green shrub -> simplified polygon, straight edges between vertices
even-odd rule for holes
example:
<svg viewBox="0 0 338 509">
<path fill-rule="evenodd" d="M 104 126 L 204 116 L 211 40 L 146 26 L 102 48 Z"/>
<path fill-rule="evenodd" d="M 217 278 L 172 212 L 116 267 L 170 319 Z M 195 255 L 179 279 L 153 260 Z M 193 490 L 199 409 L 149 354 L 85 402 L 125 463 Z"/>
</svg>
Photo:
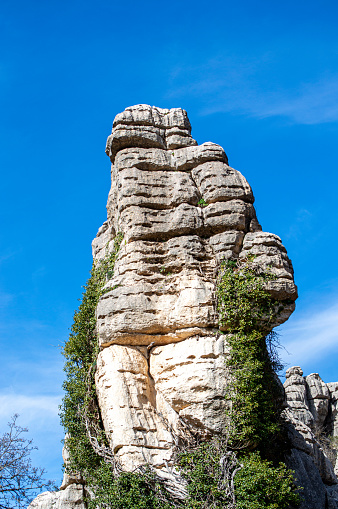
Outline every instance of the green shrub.
<svg viewBox="0 0 338 509">
<path fill-rule="evenodd" d="M 183 506 L 189 509 L 220 508 L 226 507 L 230 501 L 224 490 L 218 486 L 221 473 L 220 459 L 223 451 L 221 443 L 215 439 L 209 442 L 203 442 L 197 447 L 189 451 L 179 454 L 178 463 L 183 476 L 188 482 L 188 498 Z"/>
<path fill-rule="evenodd" d="M 300 500 L 298 493 L 296 492 L 297 488 L 294 483 L 292 472 L 282 462 L 275 468 L 272 463 L 260 458 L 259 452 L 254 452 L 241 459 L 243 467 L 236 475 L 234 480 L 236 501 L 236 509 L 285 509 L 299 506 Z"/>
<path fill-rule="evenodd" d="M 208 203 L 206 203 L 203 197 L 198 201 L 198 205 L 201 207 L 204 207 L 208 205 Z"/>
<path fill-rule="evenodd" d="M 242 453 L 236 462 L 236 457 L 231 469 L 227 471 L 227 477 L 229 481 L 234 473 L 234 493 L 236 502 L 235 509 L 284 509 L 299 506 L 300 500 L 293 478 L 293 474 L 282 461 L 275 467 L 272 462 L 262 459 L 258 451 L 249 453 Z M 220 461 L 229 451 L 228 447 L 215 439 L 214 439 L 208 443 L 204 442 L 191 451 L 180 454 L 178 463 L 184 477 L 188 482 L 188 498 L 183 506 L 190 509 L 217 509 L 234 508 L 233 499 L 227 488 L 231 488 L 230 483 L 225 483 Z"/>
<path fill-rule="evenodd" d="M 96 468 L 93 476 L 87 480 L 92 490 L 92 497 L 87 499 L 87 505 L 88 509 L 106 508 L 113 509 L 168 509 L 172 506 L 161 497 L 162 492 L 160 487 L 156 482 L 150 471 L 145 474 L 126 472 L 122 472 L 119 477 L 114 477 L 109 465 L 102 461 L 100 467 Z"/>
<path fill-rule="evenodd" d="M 251 333 L 254 329 L 262 332 L 271 330 L 271 325 L 274 319 L 283 306 L 278 300 L 274 299 L 266 289 L 267 283 L 276 279 L 274 275 L 268 270 L 264 271 L 254 262 L 255 256 L 251 255 L 247 259 L 240 262 L 237 260 L 228 260 L 222 263 L 220 269 L 217 282 L 217 295 L 218 301 L 217 308 L 219 315 L 219 320 L 220 326 L 228 331 L 233 332 L 241 331 Z"/>
</svg>

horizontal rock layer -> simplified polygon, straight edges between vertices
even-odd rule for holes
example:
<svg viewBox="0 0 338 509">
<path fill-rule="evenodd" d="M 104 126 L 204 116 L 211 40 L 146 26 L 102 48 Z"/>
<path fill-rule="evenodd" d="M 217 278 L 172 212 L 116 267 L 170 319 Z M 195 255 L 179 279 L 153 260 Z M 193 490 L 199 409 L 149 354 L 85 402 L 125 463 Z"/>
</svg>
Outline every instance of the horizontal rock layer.
<svg viewBox="0 0 338 509">
<path fill-rule="evenodd" d="M 183 110 L 164 110 L 141 105 L 128 109 L 115 118 L 112 135 L 108 138 L 107 150 L 112 160 L 112 184 L 107 203 L 108 219 L 93 243 L 94 258 L 99 259 L 104 256 L 117 232 L 123 232 L 123 240 L 113 276 L 106 286 L 107 292 L 101 299 L 97 309 L 98 331 L 101 347 L 114 343 L 129 345 L 165 344 L 186 339 L 197 334 L 205 334 L 202 329 L 218 327 L 218 320 L 215 310 L 215 287 L 216 273 L 221 260 L 254 254 L 259 264 L 275 273 L 276 281 L 269 282 L 268 289 L 277 299 L 289 300 L 274 326 L 285 321 L 293 310 L 297 292 L 293 279 L 293 268 L 279 237 L 262 232 L 255 213 L 251 187 L 239 172 L 228 166 L 224 149 L 210 142 L 197 147 L 190 142 L 190 124 Z M 174 127 L 187 130 L 179 147 L 169 147 L 166 141 Z M 155 129 L 159 130 L 162 141 L 151 141 Z M 123 130 L 129 146 L 121 145 Z"/>
</svg>

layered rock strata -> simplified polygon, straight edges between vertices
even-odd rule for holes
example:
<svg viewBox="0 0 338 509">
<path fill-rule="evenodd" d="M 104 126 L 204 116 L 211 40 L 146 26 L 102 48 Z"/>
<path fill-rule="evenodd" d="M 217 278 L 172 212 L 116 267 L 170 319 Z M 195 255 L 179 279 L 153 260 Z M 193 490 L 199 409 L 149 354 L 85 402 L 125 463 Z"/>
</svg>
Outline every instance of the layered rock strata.
<svg viewBox="0 0 338 509">
<path fill-rule="evenodd" d="M 101 351 L 97 361 L 96 384 L 103 421 L 111 446 L 124 469 L 131 470 L 144 463 L 149 463 L 164 474 L 171 469 L 173 451 L 182 423 L 207 435 L 221 432 L 224 425 L 226 378 L 225 359 L 228 351 L 225 335 L 217 336 L 218 324 L 215 302 L 216 275 L 221 261 L 255 255 L 255 262 L 275 274 L 275 280 L 269 282 L 268 289 L 276 298 L 284 301 L 283 310 L 273 327 L 286 320 L 293 310 L 297 292 L 293 279 L 292 265 L 278 236 L 262 231 L 253 206 L 254 198 L 250 185 L 240 173 L 229 166 L 223 147 L 209 142 L 199 146 L 191 136 L 191 128 L 186 112 L 180 109 L 167 110 L 138 104 L 115 117 L 112 133 L 108 138 L 106 151 L 111 160 L 112 183 L 107 205 L 108 217 L 93 243 L 93 255 L 96 260 L 102 259 L 112 247 L 112 240 L 118 232 L 122 232 L 123 239 L 114 270 L 114 276 L 107 283 L 97 308 L 97 330 Z"/>
</svg>

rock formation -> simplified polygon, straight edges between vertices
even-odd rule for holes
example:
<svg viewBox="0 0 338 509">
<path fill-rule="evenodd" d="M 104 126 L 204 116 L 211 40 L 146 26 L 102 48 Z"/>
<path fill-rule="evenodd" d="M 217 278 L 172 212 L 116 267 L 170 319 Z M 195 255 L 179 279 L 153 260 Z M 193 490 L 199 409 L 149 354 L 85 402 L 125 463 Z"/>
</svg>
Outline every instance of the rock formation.
<svg viewBox="0 0 338 509">
<path fill-rule="evenodd" d="M 321 379 L 318 373 L 313 373 L 303 378 L 303 370 L 298 366 L 286 370 L 286 380 L 284 384 L 287 407 L 285 411 L 287 421 L 289 422 L 288 429 L 293 447 L 289 460 L 289 466 L 295 471 L 300 485 L 304 488 L 302 495 L 305 500 L 303 505 L 304 509 L 311 509 L 324 508 L 335 509 L 338 505 L 338 486 L 337 482 L 338 466 L 336 445 L 331 442 L 338 437 L 338 414 L 337 410 L 338 388 L 338 383 L 331 383 L 325 384 Z"/>
<path fill-rule="evenodd" d="M 182 426 L 187 426 L 207 437 L 221 432 L 224 425 L 226 378 L 227 335 L 218 333 L 218 318 L 216 310 L 216 276 L 221 261 L 238 258 L 244 260 L 254 254 L 254 262 L 276 276 L 267 285 L 267 290 L 277 299 L 283 301 L 283 310 L 270 328 L 285 322 L 293 311 L 297 292 L 293 279 L 292 265 L 278 235 L 263 232 L 256 217 L 252 190 L 245 178 L 228 164 L 228 159 L 222 147 L 210 142 L 199 145 L 191 136 L 191 128 L 186 112 L 181 109 L 161 109 L 141 104 L 127 109 L 115 117 L 112 133 L 108 138 L 106 152 L 110 158 L 112 182 L 107 205 L 108 217 L 93 242 L 93 257 L 99 262 L 112 250 L 114 237 L 121 231 L 123 238 L 112 277 L 107 282 L 97 308 L 97 334 L 100 347 L 95 378 L 97 394 L 105 430 L 111 448 L 123 469 L 130 471 L 141 465 L 149 464 L 164 476 L 172 475 L 174 447 Z M 337 386 L 326 385 L 313 375 L 304 380 L 299 371 L 292 367 L 286 382 L 290 421 L 306 445 L 300 445 L 294 462 L 308 461 L 318 466 L 324 482 L 335 483 L 335 475 L 321 455 L 307 426 L 315 422 L 320 426 L 327 422 L 329 412 L 332 430 L 337 434 Z M 37 498 L 31 507 L 48 508 L 82 507 L 80 498 L 73 505 L 59 501 L 51 505 L 40 503 Z M 64 493 L 73 485 L 76 494 L 80 486 L 71 479 L 63 484 Z M 296 427 L 307 427 L 306 432 Z"/>
<path fill-rule="evenodd" d="M 226 154 L 220 146 L 212 143 L 197 144 L 190 134 L 190 125 L 186 112 L 180 109 L 164 110 L 139 104 L 116 116 L 106 150 L 112 162 L 112 184 L 108 199 L 108 218 L 93 243 L 93 256 L 98 260 L 104 256 L 117 232 L 122 232 L 123 238 L 113 277 L 106 285 L 107 293 L 101 298 L 97 308 L 97 331 L 101 350 L 97 362 L 96 384 L 104 425 L 112 447 L 124 469 L 130 470 L 145 462 L 164 472 L 170 468 L 175 437 L 181 421 L 207 434 L 220 432 L 224 424 L 226 336 L 217 337 L 218 318 L 215 307 L 215 292 L 216 274 L 221 260 L 256 255 L 255 262 L 265 268 L 270 266 L 276 277 L 269 289 L 277 298 L 290 300 L 276 325 L 286 320 L 293 310 L 297 292 L 293 279 L 292 266 L 279 237 L 262 231 L 256 217 L 251 187 L 240 173 L 229 166 Z"/>
</svg>

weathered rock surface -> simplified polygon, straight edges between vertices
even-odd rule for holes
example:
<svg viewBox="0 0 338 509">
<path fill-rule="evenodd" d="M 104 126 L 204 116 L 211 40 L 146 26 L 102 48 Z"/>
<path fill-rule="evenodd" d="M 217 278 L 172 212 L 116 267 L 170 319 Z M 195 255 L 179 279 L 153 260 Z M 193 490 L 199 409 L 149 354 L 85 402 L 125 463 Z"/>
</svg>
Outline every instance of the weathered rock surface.
<svg viewBox="0 0 338 509">
<path fill-rule="evenodd" d="M 47 492 L 42 493 L 35 498 L 28 507 L 28 509 L 86 509 L 86 505 L 84 501 L 85 495 L 85 488 L 83 480 L 80 475 L 74 473 L 70 474 L 64 472 L 62 484 L 59 491 Z M 62 451 L 62 458 L 65 466 L 69 459 L 69 454 L 67 448 L 67 435 L 66 433 L 64 444 Z"/>
<path fill-rule="evenodd" d="M 327 386 L 329 390 L 330 396 L 330 405 L 329 407 L 330 411 L 328 421 L 329 429 L 334 437 L 338 437 L 338 382 L 334 383 L 328 383 Z"/>
<path fill-rule="evenodd" d="M 170 464 L 179 424 L 183 422 L 205 434 L 219 433 L 224 426 L 225 393 L 226 385 L 225 359 L 227 352 L 226 335 L 217 338 L 218 319 L 215 303 L 215 287 L 217 271 L 222 260 L 255 255 L 255 263 L 270 270 L 277 278 L 266 287 L 278 299 L 287 302 L 275 325 L 284 322 L 293 311 L 297 292 L 293 279 L 292 265 L 278 236 L 261 231 L 253 205 L 254 197 L 250 186 L 243 175 L 229 166 L 226 154 L 220 146 L 209 142 L 198 146 L 191 136 L 190 124 L 185 111 L 178 109 L 166 110 L 138 104 L 115 117 L 112 133 L 108 138 L 106 151 L 112 162 L 112 183 L 107 206 L 108 217 L 93 243 L 93 257 L 99 260 L 107 253 L 117 232 L 122 232 L 123 239 L 114 270 L 114 276 L 107 283 L 97 308 L 97 329 L 101 351 L 97 364 L 96 385 L 105 428 L 111 444 L 123 467 L 129 470 L 147 462 L 164 471 Z"/>
<path fill-rule="evenodd" d="M 277 323 L 285 321 L 293 310 L 297 292 L 293 279 L 293 269 L 278 236 L 261 232 L 253 206 L 254 199 L 250 186 L 240 173 L 228 166 L 226 154 L 220 146 L 208 142 L 198 147 L 190 134 L 190 124 L 185 111 L 179 109 L 165 110 L 144 105 L 129 108 L 116 117 L 112 133 L 107 142 L 107 152 L 112 162 L 112 184 L 107 203 L 108 219 L 93 242 L 93 256 L 99 260 L 104 255 L 117 232 L 123 232 L 123 241 L 112 279 L 105 285 L 111 290 L 101 298 L 97 311 L 99 340 L 102 348 L 114 344 L 134 345 L 165 344 L 186 339 L 218 325 L 215 310 L 215 277 L 220 261 L 228 258 L 256 254 L 258 263 L 265 267 L 271 266 L 277 280 L 269 283 L 269 290 L 280 300 L 290 299 Z M 174 136 L 179 136 L 179 142 L 171 143 Z"/>
<path fill-rule="evenodd" d="M 201 430 L 205 433 L 219 432 L 224 424 L 226 378 L 224 356 L 227 350 L 223 335 L 216 339 L 213 335 L 192 337 L 182 342 L 154 347 L 149 355 L 146 347 L 139 348 L 121 345 L 113 345 L 102 350 L 98 359 L 96 382 L 98 396 L 105 429 L 109 431 L 110 445 L 125 469 L 131 470 L 140 464 L 148 463 L 159 469 L 164 469 L 171 464 L 172 451 L 175 444 L 175 432 L 179 435 L 180 418 L 194 429 Z"/>
<path fill-rule="evenodd" d="M 66 472 L 64 472 L 62 483 L 60 487 L 61 491 L 62 490 L 66 489 L 69 485 L 74 484 L 83 484 L 83 478 L 78 474 L 74 473 L 70 474 Z M 69 461 L 69 453 L 67 449 L 67 442 L 68 434 L 65 435 L 63 450 L 62 448 L 62 457 L 64 465 L 67 466 L 67 465 Z"/>
<path fill-rule="evenodd" d="M 306 382 L 303 376 L 303 372 L 301 368 L 297 366 L 290 368 L 286 371 L 286 379 L 284 385 L 285 392 L 288 405 L 292 411 L 294 418 L 302 422 L 308 426 L 313 423 L 313 416 L 309 408 L 307 398 L 307 391 Z"/>
<path fill-rule="evenodd" d="M 304 488 L 301 492 L 303 500 L 302 509 L 338 509 L 338 481 L 337 477 L 338 471 L 337 452 L 331 438 L 337 437 L 338 425 L 338 418 L 336 408 L 338 383 L 324 384 L 317 372 L 304 377 L 302 369 L 298 366 L 286 370 L 286 380 L 284 384 L 287 406 L 284 413 L 288 426 L 289 435 L 293 446 L 288 462 L 289 466 L 294 470 L 300 486 Z"/>
</svg>

